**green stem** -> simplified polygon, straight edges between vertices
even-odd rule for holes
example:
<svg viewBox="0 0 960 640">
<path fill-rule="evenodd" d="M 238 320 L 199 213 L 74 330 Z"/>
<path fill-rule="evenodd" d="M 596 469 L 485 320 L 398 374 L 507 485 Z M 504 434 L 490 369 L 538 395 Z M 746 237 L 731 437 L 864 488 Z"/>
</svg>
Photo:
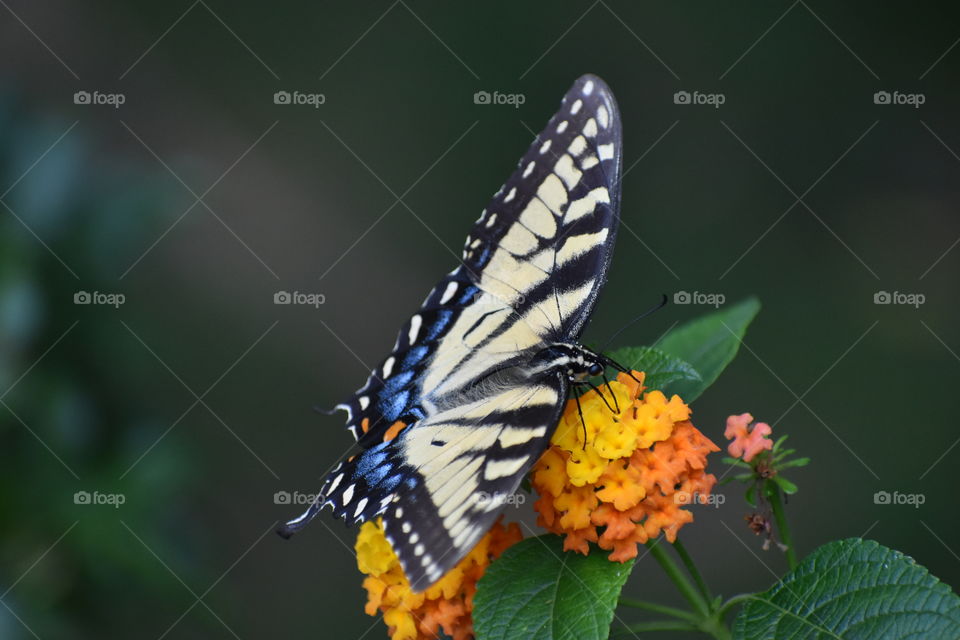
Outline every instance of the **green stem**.
<svg viewBox="0 0 960 640">
<path fill-rule="evenodd" d="M 629 598 L 621 596 L 619 600 L 619 604 L 627 606 L 659 613 L 675 617 L 689 622 L 693 624 L 698 624 L 701 618 L 688 611 L 651 602 Z"/>
<path fill-rule="evenodd" d="M 669 631 L 700 631 L 698 627 L 692 624 L 683 622 L 668 620 L 662 621 L 654 621 L 634 624 L 615 630 L 617 634 L 633 633 L 633 634 L 646 632 Z"/>
<path fill-rule="evenodd" d="M 773 483 L 768 481 L 774 490 L 770 494 L 770 501 L 772 509 L 777 525 L 781 540 L 786 547 L 786 556 L 788 565 L 791 570 L 795 569 L 798 563 L 789 527 L 787 522 L 779 487 Z"/>
<path fill-rule="evenodd" d="M 732 597 L 722 604 L 717 611 L 718 616 L 722 620 L 729 610 L 731 608 L 737 605 L 750 600 L 758 599 L 756 595 L 757 594 L 750 593 L 746 594 L 740 594 Z"/>
<path fill-rule="evenodd" d="M 647 544 L 651 554 L 657 561 L 684 597 L 702 618 L 707 618 L 710 614 L 709 604 L 684 575 L 668 554 L 658 543 L 660 539 Z"/>
<path fill-rule="evenodd" d="M 679 538 L 672 544 L 681 559 L 687 571 L 693 578 L 702 596 L 706 602 L 710 603 L 712 599 L 709 589 L 691 557 L 681 542 Z"/>
</svg>

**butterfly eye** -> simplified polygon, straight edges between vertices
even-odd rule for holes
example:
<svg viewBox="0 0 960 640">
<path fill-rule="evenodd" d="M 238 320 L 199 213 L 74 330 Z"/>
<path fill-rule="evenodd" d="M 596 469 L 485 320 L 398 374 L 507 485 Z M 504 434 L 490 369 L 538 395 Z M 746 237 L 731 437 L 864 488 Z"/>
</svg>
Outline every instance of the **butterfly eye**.
<svg viewBox="0 0 960 640">
<path fill-rule="evenodd" d="M 593 363 L 590 367 L 588 371 L 590 375 L 595 376 L 600 375 L 603 371 L 602 365 L 598 363 Z"/>
</svg>

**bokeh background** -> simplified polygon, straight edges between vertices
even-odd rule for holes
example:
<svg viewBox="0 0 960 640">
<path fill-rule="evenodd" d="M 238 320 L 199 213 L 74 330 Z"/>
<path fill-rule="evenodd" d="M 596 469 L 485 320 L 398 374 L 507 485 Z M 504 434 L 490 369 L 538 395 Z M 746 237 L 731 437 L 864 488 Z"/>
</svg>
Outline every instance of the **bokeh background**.
<svg viewBox="0 0 960 640">
<path fill-rule="evenodd" d="M 950 584 L 960 583 L 955 482 L 960 336 L 958 305 L 960 153 L 960 15 L 946 3 L 789 3 L 488 2 L 461 7 L 439 2 L 229 2 L 218 0 L 147 3 L 2 0 L 0 23 L 0 638 L 384 637 L 383 624 L 364 615 L 350 529 L 325 517 L 289 543 L 269 533 L 303 506 L 277 503 L 276 492 L 312 492 L 350 442 L 339 418 L 316 415 L 360 385 L 437 278 L 453 267 L 465 232 L 577 76 L 588 71 L 605 77 L 620 101 L 625 139 L 623 222 L 609 283 L 585 339 L 596 345 L 667 292 L 721 293 L 728 303 L 756 294 L 764 306 L 733 366 L 694 406 L 697 427 L 720 443 L 726 415 L 746 411 L 771 424 L 814 462 L 792 475 L 802 489 L 788 504 L 800 555 L 831 539 L 863 535 L 906 552 Z M 728 488 L 721 508 L 699 508 L 683 535 L 717 591 L 727 594 L 768 587 L 786 564 L 747 530 L 740 490 Z M 710 310 L 705 305 L 671 305 L 624 332 L 617 344 L 650 344 L 673 325 Z M 680 601 L 649 557 L 635 569 L 625 593 L 670 603 Z M 323 294 L 323 305 L 274 305 L 277 291 Z M 878 491 L 923 495 L 921 507 L 874 503 Z M 477 91 L 523 95 L 523 105 L 475 104 Z M 277 91 L 323 94 L 323 104 L 275 104 Z M 77 292 L 124 295 L 123 305 L 74 304 Z M 874 304 L 883 291 L 923 295 L 922 305 Z M 675 103 L 677 91 L 724 96 L 720 106 Z M 922 97 L 923 105 L 876 103 L 879 91 Z M 78 90 L 107 104 L 76 104 Z"/>
</svg>

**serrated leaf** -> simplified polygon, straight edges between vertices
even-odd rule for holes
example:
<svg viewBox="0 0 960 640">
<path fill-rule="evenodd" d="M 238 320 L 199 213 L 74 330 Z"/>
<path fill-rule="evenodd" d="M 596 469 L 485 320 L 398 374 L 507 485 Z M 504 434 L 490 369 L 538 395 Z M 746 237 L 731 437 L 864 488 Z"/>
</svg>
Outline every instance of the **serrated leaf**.
<svg viewBox="0 0 960 640">
<path fill-rule="evenodd" d="M 818 549 L 773 587 L 744 606 L 734 623 L 733 633 L 736 640 L 766 640 L 770 638 L 790 638 L 794 640 L 840 638 L 846 640 L 955 639 L 960 628 L 960 598 L 911 558 L 877 543 L 860 539 L 847 539 L 826 544 Z"/>
<path fill-rule="evenodd" d="M 662 351 L 677 357 L 691 365 L 700 375 L 701 381 L 676 381 L 672 392 L 680 395 L 686 403 L 690 403 L 712 384 L 723 370 L 734 358 L 748 326 L 760 309 L 760 302 L 755 298 L 749 298 L 741 302 L 719 311 L 711 313 L 691 321 L 671 331 L 655 346 Z"/>
<path fill-rule="evenodd" d="M 674 386 L 678 383 L 684 381 L 692 383 L 701 382 L 701 376 L 691 365 L 679 358 L 652 347 L 640 346 L 621 348 L 610 354 L 611 358 L 627 368 L 645 372 L 645 387 L 659 390 L 669 397 L 674 393 Z"/>
<path fill-rule="evenodd" d="M 563 552 L 563 539 L 553 534 L 526 539 L 509 548 L 491 564 L 480 581 L 474 601 L 473 620 L 477 640 L 512 640 L 518 638 L 533 640 L 603 640 L 608 637 L 620 591 L 632 568 L 632 561 L 623 564 L 611 562 L 604 553 L 595 553 L 585 556 L 572 552 Z"/>
</svg>

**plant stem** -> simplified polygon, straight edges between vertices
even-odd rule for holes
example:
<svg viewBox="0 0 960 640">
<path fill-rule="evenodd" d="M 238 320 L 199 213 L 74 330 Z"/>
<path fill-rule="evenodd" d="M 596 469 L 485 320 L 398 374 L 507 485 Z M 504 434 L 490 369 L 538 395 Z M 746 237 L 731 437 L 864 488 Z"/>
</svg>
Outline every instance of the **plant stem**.
<svg viewBox="0 0 960 640">
<path fill-rule="evenodd" d="M 740 594 L 732 597 L 722 604 L 717 611 L 717 616 L 722 620 L 729 610 L 731 608 L 739 604 L 750 600 L 759 599 L 757 595 L 753 593 L 749 593 L 745 594 Z"/>
<path fill-rule="evenodd" d="M 787 522 L 779 487 L 771 482 L 773 490 L 770 494 L 770 502 L 782 543 L 786 546 L 786 556 L 788 565 L 791 570 L 795 569 L 798 563 L 789 527 Z"/>
<path fill-rule="evenodd" d="M 699 631 L 698 627 L 692 624 L 683 622 L 668 620 L 656 621 L 633 624 L 616 630 L 617 633 L 636 633 L 665 631 Z"/>
<path fill-rule="evenodd" d="M 712 599 L 709 589 L 691 557 L 681 542 L 679 538 L 672 544 L 681 559 L 687 571 L 693 578 L 701 594 L 706 602 L 710 603 Z"/>
<path fill-rule="evenodd" d="M 693 624 L 699 623 L 700 618 L 694 614 L 688 611 L 651 602 L 624 597 L 620 596 L 619 604 L 640 609 L 656 612 L 675 617 L 689 622 Z"/>
<path fill-rule="evenodd" d="M 709 603 L 703 598 L 697 590 L 684 575 L 668 554 L 658 543 L 659 539 L 651 543 L 647 543 L 648 549 L 684 597 L 701 617 L 706 618 L 710 615 Z"/>
</svg>

